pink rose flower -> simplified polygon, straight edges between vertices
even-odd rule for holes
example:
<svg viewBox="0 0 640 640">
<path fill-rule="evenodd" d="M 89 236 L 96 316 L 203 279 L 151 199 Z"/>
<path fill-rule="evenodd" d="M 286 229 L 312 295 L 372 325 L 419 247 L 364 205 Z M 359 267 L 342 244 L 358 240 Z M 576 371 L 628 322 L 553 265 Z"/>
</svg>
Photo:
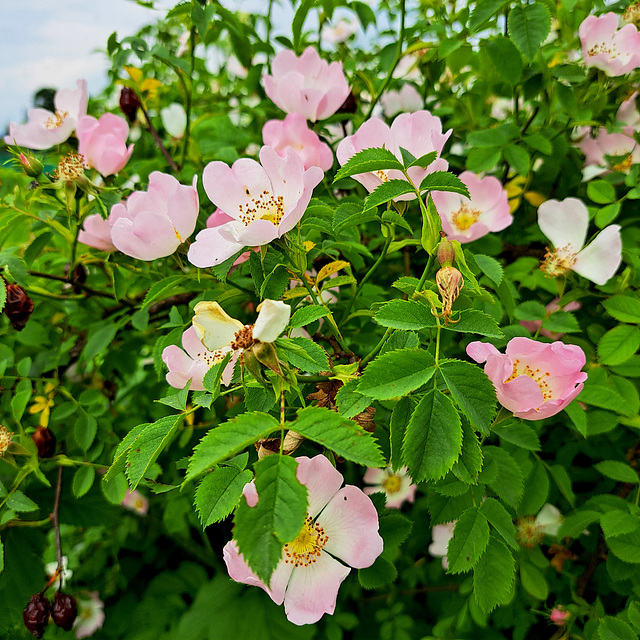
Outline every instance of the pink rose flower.
<svg viewBox="0 0 640 640">
<path fill-rule="evenodd" d="M 400 91 L 391 90 L 386 92 L 381 96 L 380 101 L 384 109 L 385 115 L 390 118 L 400 113 L 411 113 L 423 109 L 424 103 L 422 96 L 420 95 L 413 84 L 408 83 L 403 85 Z"/>
<path fill-rule="evenodd" d="M 484 370 L 496 389 L 498 400 L 504 407 L 513 412 L 515 417 L 530 420 L 538 420 L 555 415 L 567 406 L 582 390 L 587 374 L 581 371 L 586 361 L 585 355 L 581 348 L 575 345 L 566 345 L 559 341 L 549 344 L 542 343 L 523 337 L 516 337 L 508 342 L 505 354 L 501 354 L 493 345 L 476 341 L 469 344 L 466 350 L 468 355 L 478 363 L 486 362 Z"/>
<path fill-rule="evenodd" d="M 462 243 L 470 242 L 486 235 L 490 232 L 501 231 L 513 222 L 507 193 L 498 179 L 490 176 L 482 178 L 471 172 L 465 171 L 459 177 L 469 190 L 470 198 L 454 193 L 435 191 L 431 196 L 442 221 L 442 227 L 449 240 L 455 239 Z"/>
<path fill-rule="evenodd" d="M 583 56 L 586 66 L 599 68 L 609 76 L 619 76 L 630 72 L 640 66 L 640 34 L 634 24 L 627 24 L 622 29 L 618 29 L 618 16 L 610 12 L 599 17 L 589 16 L 582 22 L 579 28 L 579 34 L 582 45 Z"/>
<path fill-rule="evenodd" d="M 263 147 L 260 152 L 260 164 L 254 160 L 245 158 L 238 160 L 230 167 L 219 161 L 208 163 L 203 172 L 204 188 L 211 201 L 233 220 L 216 227 L 205 229 L 199 232 L 189 250 L 188 259 L 195 266 L 203 268 L 219 264 L 244 248 L 267 244 L 291 230 L 300 220 L 310 200 L 314 188 L 322 180 L 323 172 L 319 167 L 311 167 L 305 171 L 301 158 L 292 150 L 288 150 L 284 158 L 280 157 L 273 148 Z"/>
<path fill-rule="evenodd" d="M 404 501 L 412 503 L 414 502 L 417 485 L 412 483 L 412 479 L 408 474 L 408 470 L 405 466 L 394 473 L 389 466 L 385 469 L 368 468 L 363 478 L 364 482 L 373 486 L 365 487 L 364 492 L 369 495 L 378 492 L 384 492 L 387 498 L 386 503 L 386 508 L 392 508 L 399 509 Z"/>
<path fill-rule="evenodd" d="M 567 621 L 570 617 L 570 612 L 561 608 L 560 606 L 557 606 L 552 609 L 550 616 L 550 621 L 554 624 L 558 626 L 564 626 Z"/>
<path fill-rule="evenodd" d="M 224 213 L 221 209 L 217 208 L 207 219 L 205 226 L 208 228 L 213 228 L 218 227 L 228 222 L 234 221 L 232 217 Z M 260 249 L 256 247 L 244 252 L 232 263 L 234 267 L 246 262 L 250 257 L 252 251 L 256 252 Z"/>
<path fill-rule="evenodd" d="M 84 219 L 82 227 L 78 235 L 78 241 L 84 244 L 100 250 L 111 252 L 117 250 L 111 239 L 111 225 L 109 219 L 104 219 L 98 214 L 93 214 L 88 216 Z"/>
<path fill-rule="evenodd" d="M 91 636 L 97 630 L 103 626 L 105 618 L 104 609 L 104 604 L 99 597 L 99 593 L 95 591 L 88 594 L 90 599 L 78 598 L 78 614 L 74 625 L 75 635 L 78 640 Z"/>
<path fill-rule="evenodd" d="M 428 548 L 428 553 L 434 557 L 442 557 L 442 566 L 446 571 L 449 567 L 447 556 L 448 543 L 453 536 L 453 532 L 457 521 L 456 521 L 435 525 L 432 530 L 432 542 Z"/>
<path fill-rule="evenodd" d="M 133 491 L 127 490 L 126 494 L 121 503 L 122 506 L 142 516 L 147 514 L 149 505 L 148 500 L 143 494 L 136 490 Z"/>
<path fill-rule="evenodd" d="M 616 272 L 621 262 L 622 245 L 619 225 L 611 225 L 602 230 L 588 246 L 583 248 L 589 224 L 589 215 L 586 207 L 580 199 L 568 198 L 562 201 L 549 200 L 541 204 L 538 210 L 538 223 L 542 232 L 552 243 L 555 249 L 548 252 L 542 265 L 542 270 L 552 277 L 564 274 L 567 270 L 571 270 L 599 285 L 605 284 Z"/>
<path fill-rule="evenodd" d="M 191 380 L 190 389 L 194 391 L 204 391 L 203 380 L 204 376 L 213 365 L 221 361 L 230 350 L 229 345 L 213 351 L 206 348 L 196 334 L 196 330 L 192 325 L 182 334 L 182 343 L 184 350 L 174 345 L 166 346 L 162 353 L 162 359 L 169 371 L 166 375 L 167 383 L 178 389 L 183 389 L 189 380 Z M 232 357 L 222 373 L 222 381 L 226 386 L 230 384 L 233 374 L 236 357 Z"/>
<path fill-rule="evenodd" d="M 542 320 L 527 321 L 523 320 L 519 324 L 524 327 L 534 334 L 539 330 L 541 335 L 552 340 L 558 340 L 562 337 L 563 333 L 554 332 L 541 328 Z M 575 301 L 570 302 L 561 309 L 556 302 L 560 299 L 556 298 L 548 304 L 545 307 L 547 317 L 560 310 L 568 312 L 574 311 L 580 309 L 581 305 L 579 302 Z"/>
<path fill-rule="evenodd" d="M 127 255 L 142 260 L 148 261 L 170 255 L 194 232 L 199 209 L 198 196 L 196 186 L 197 177 L 194 176 L 192 186 L 181 185 L 173 176 L 159 172 L 152 172 L 149 177 L 149 184 L 146 192 L 136 191 L 131 194 L 126 202 L 117 204 L 112 207 L 109 219 L 112 228 L 111 237 L 116 248 Z"/>
<path fill-rule="evenodd" d="M 7 145 L 18 145 L 29 149 L 44 150 L 66 141 L 73 132 L 80 117 L 86 114 L 88 98 L 86 80 L 78 80 L 76 90 L 63 89 L 56 92 L 54 99 L 55 113 L 39 108 L 29 110 L 27 124 L 21 125 L 10 123 L 9 134 L 3 139 Z"/>
<path fill-rule="evenodd" d="M 633 136 L 635 131 L 640 131 L 640 112 L 638 109 L 638 100 L 639 92 L 636 91 L 626 100 L 622 102 L 616 116 L 617 122 L 623 125 L 623 132 L 629 136 Z"/>
<path fill-rule="evenodd" d="M 334 114 L 344 102 L 350 91 L 340 62 L 328 63 L 321 59 L 315 48 L 308 47 L 299 58 L 289 49 L 277 54 L 272 63 L 272 76 L 264 74 L 263 81 L 266 94 L 278 107 L 287 113 L 297 113 L 311 121 L 323 120 Z"/>
<path fill-rule="evenodd" d="M 433 151 L 441 153 L 445 143 L 451 134 L 452 130 L 442 133 L 442 125 L 440 119 L 424 109 L 411 114 L 402 114 L 395 119 L 390 127 L 378 118 L 372 118 L 365 122 L 354 134 L 343 139 L 337 149 L 337 158 L 342 166 L 356 153 L 368 148 L 383 147 L 390 151 L 401 161 L 400 147 L 409 151 L 417 158 Z M 400 170 L 390 170 L 359 174 L 352 177 L 371 192 L 382 183 L 392 179 L 407 180 Z M 412 167 L 407 172 L 417 188 L 426 175 L 439 170 L 447 170 L 448 164 L 443 158 L 437 158 L 428 168 Z M 395 200 L 415 200 L 415 194 L 408 193 L 399 197 Z"/>
<path fill-rule="evenodd" d="M 91 116 L 84 116 L 80 118 L 76 127 L 76 133 L 79 143 L 78 151 L 84 158 L 89 167 L 96 169 L 104 177 L 117 173 L 126 165 L 133 150 L 133 144 L 127 148 L 126 143 L 129 132 L 129 126 L 125 119 L 109 112 L 97 119 Z"/>
<path fill-rule="evenodd" d="M 295 625 L 312 624 L 320 620 L 325 613 L 333 614 L 340 585 L 350 572 L 350 567 L 363 568 L 371 566 L 383 550 L 383 541 L 378 532 L 379 525 L 377 512 L 370 498 L 357 487 L 347 484 L 342 489 L 343 477 L 324 456 L 318 455 L 313 458 L 298 457 L 297 478 L 308 490 L 308 519 L 300 533 L 306 542 L 300 544 L 295 540 L 284 546 L 282 557 L 268 585 L 261 581 L 245 562 L 235 542 L 231 541 L 224 546 L 223 555 L 230 577 L 237 582 L 261 587 L 277 605 L 284 603 L 286 616 Z M 245 492 L 249 506 L 256 505 L 255 488 Z"/>
<path fill-rule="evenodd" d="M 306 119 L 298 113 L 290 113 L 285 117 L 284 121 L 274 120 L 267 121 L 263 128 L 262 133 L 264 144 L 274 149 L 280 157 L 285 157 L 286 151 L 290 146 L 301 158 L 305 169 L 315 166 L 319 167 L 324 171 L 328 171 L 333 163 L 333 154 L 331 148 L 320 140 L 317 134 L 308 128 Z"/>
<path fill-rule="evenodd" d="M 600 128 L 594 138 L 588 135 L 580 142 L 579 147 L 585 155 L 585 166 L 610 167 L 614 170 L 628 174 L 632 164 L 640 163 L 640 147 L 632 137 L 623 133 L 608 133 L 604 128 Z M 610 165 L 605 156 L 610 156 L 623 159 L 614 164 Z"/>
</svg>

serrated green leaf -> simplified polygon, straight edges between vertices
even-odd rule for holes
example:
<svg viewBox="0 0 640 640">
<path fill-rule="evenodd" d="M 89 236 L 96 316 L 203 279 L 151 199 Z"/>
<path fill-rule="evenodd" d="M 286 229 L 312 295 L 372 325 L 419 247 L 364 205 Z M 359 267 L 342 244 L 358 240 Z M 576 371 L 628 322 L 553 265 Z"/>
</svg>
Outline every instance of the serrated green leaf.
<svg viewBox="0 0 640 640">
<path fill-rule="evenodd" d="M 473 10 L 469 19 L 469 30 L 472 32 L 476 31 L 482 24 L 501 10 L 504 5 L 508 3 L 508 0 L 478 0 Z"/>
<path fill-rule="evenodd" d="M 460 418 L 450 399 L 435 388 L 428 392 L 422 399 L 414 411 L 406 429 L 402 451 L 404 460 L 414 481 L 436 480 L 444 476 L 451 468 L 460 455 L 462 444 L 462 432 Z"/>
<path fill-rule="evenodd" d="M 290 324 L 293 329 L 305 326 L 329 314 L 329 310 L 323 306 L 317 305 L 312 305 L 300 308 L 292 316 Z"/>
<path fill-rule="evenodd" d="M 211 366 L 205 374 L 203 378 L 202 384 L 205 390 L 212 394 L 213 398 L 214 399 L 218 397 L 221 382 L 224 371 L 233 356 L 233 352 L 229 351 L 220 362 L 218 362 Z"/>
<path fill-rule="evenodd" d="M 260 439 L 268 436 L 279 427 L 278 421 L 271 415 L 259 412 L 249 412 L 238 416 L 212 429 L 203 437 L 198 445 L 194 448 L 194 452 L 190 459 L 185 480 L 187 481 L 218 463 L 239 453 Z"/>
<path fill-rule="evenodd" d="M 570 504 L 573 508 L 575 504 L 575 495 L 572 488 L 571 480 L 568 473 L 565 468 L 560 465 L 553 465 L 548 467 L 549 472 L 560 492 Z"/>
<path fill-rule="evenodd" d="M 467 420 L 462 420 L 463 436 L 463 440 L 460 458 L 456 461 L 452 469 L 453 474 L 463 482 L 467 484 L 476 484 L 478 479 L 478 475 L 482 469 L 483 457 L 482 451 L 477 437 Z"/>
<path fill-rule="evenodd" d="M 535 431 L 528 425 L 520 421 L 516 422 L 512 422 L 498 424 L 493 427 L 493 432 L 497 434 L 501 439 L 524 449 L 532 451 L 539 451 L 541 447 L 539 439 Z"/>
<path fill-rule="evenodd" d="M 530 5 L 517 5 L 511 8 L 508 17 L 508 30 L 509 36 L 515 45 L 528 60 L 533 60 L 542 43 L 550 32 L 551 22 L 549 12 L 544 4 L 537 2 Z"/>
<path fill-rule="evenodd" d="M 614 537 L 625 534 L 634 532 L 640 530 L 640 518 L 628 512 L 614 509 L 602 515 L 600 519 L 600 525 L 606 538 Z"/>
<path fill-rule="evenodd" d="M 502 281 L 504 272 L 503 268 L 497 260 L 489 256 L 482 254 L 474 254 L 474 259 L 479 268 L 484 272 L 484 274 L 494 282 L 496 286 L 500 285 Z"/>
<path fill-rule="evenodd" d="M 392 179 L 384 182 L 377 187 L 365 200 L 363 210 L 373 209 L 378 206 L 405 194 L 414 192 L 414 187 L 407 181 L 403 179 Z"/>
<path fill-rule="evenodd" d="M 579 395 L 579 401 L 589 405 L 614 411 L 623 414 L 629 413 L 629 407 L 627 403 L 617 391 L 611 388 L 600 385 L 587 385 Z"/>
<path fill-rule="evenodd" d="M 412 160 L 410 164 L 406 167 L 407 169 L 411 167 L 416 166 L 423 168 L 427 167 L 435 161 L 438 155 L 438 151 L 433 151 Z"/>
<path fill-rule="evenodd" d="M 340 388 L 336 396 L 336 401 L 339 413 L 346 418 L 351 418 L 364 411 L 371 404 L 372 400 L 368 397 L 361 394 L 357 391 L 359 380 L 355 379 L 349 381 Z"/>
<path fill-rule="evenodd" d="M 481 311 L 473 309 L 465 309 L 456 314 L 454 312 L 454 318 L 457 322 L 444 326 L 445 330 L 462 333 L 470 333 L 487 337 L 492 338 L 500 339 L 504 338 L 504 334 L 493 317 Z"/>
<path fill-rule="evenodd" d="M 520 565 L 520 576 L 522 585 L 525 590 L 535 598 L 542 600 L 546 600 L 549 592 L 549 586 L 541 571 L 536 567 L 528 562 L 522 561 Z"/>
<path fill-rule="evenodd" d="M 495 480 L 488 482 L 489 486 L 503 502 L 517 509 L 524 490 L 524 479 L 520 467 L 510 454 L 506 450 L 492 446 L 485 446 L 483 449 L 486 461 L 491 460 L 492 463 L 496 465 L 497 473 Z"/>
<path fill-rule="evenodd" d="M 382 148 L 368 148 L 357 153 L 348 160 L 346 164 L 341 167 L 336 174 L 334 181 L 335 182 L 343 178 L 363 173 L 395 169 L 401 171 L 403 170 L 403 165 L 390 150 Z"/>
<path fill-rule="evenodd" d="M 16 389 L 12 395 L 10 403 L 13 417 L 17 422 L 20 422 L 32 394 L 32 384 L 30 379 L 23 379 L 16 385 Z"/>
<path fill-rule="evenodd" d="M 78 414 L 74 427 L 74 436 L 77 443 L 82 450 L 86 452 L 94 441 L 97 431 L 98 424 L 95 417 L 81 410 Z"/>
<path fill-rule="evenodd" d="M 231 513 L 237 504 L 245 485 L 253 479 L 253 473 L 249 470 L 241 471 L 234 467 L 229 466 L 218 468 L 207 474 L 199 484 L 194 497 L 194 504 L 203 529 L 213 523 L 222 521 Z"/>
<path fill-rule="evenodd" d="M 391 513 L 387 512 L 379 518 L 379 533 L 384 541 L 384 554 L 389 556 L 389 552 L 395 552 L 403 542 L 407 539 L 412 529 L 412 521 L 400 513 Z"/>
<path fill-rule="evenodd" d="M 435 372 L 433 358 L 428 352 L 416 349 L 402 349 L 383 354 L 374 359 L 365 369 L 360 379 L 358 390 L 363 394 L 378 400 L 383 400 L 406 395 L 429 381 Z"/>
<path fill-rule="evenodd" d="M 611 552 L 623 561 L 634 564 L 640 564 L 640 530 L 632 533 L 627 533 L 607 539 L 607 544 Z"/>
<path fill-rule="evenodd" d="M 494 386 L 485 373 L 478 366 L 467 362 L 456 360 L 448 360 L 440 363 L 439 370 L 450 393 L 452 398 L 469 421 L 473 427 L 485 435 L 489 434 L 491 422 L 495 414 L 497 401 Z"/>
<path fill-rule="evenodd" d="M 6 501 L 6 506 L 16 512 L 30 512 L 39 509 L 38 505 L 21 491 L 17 489 L 10 493 Z"/>
<path fill-rule="evenodd" d="M 188 278 L 182 275 L 173 275 L 154 283 L 150 288 L 145 297 L 141 308 L 149 307 L 154 302 L 159 299 L 165 294 L 169 295 L 175 293 L 175 289 Z"/>
<path fill-rule="evenodd" d="M 546 308 L 540 303 L 536 301 L 527 301 L 520 304 L 514 309 L 514 315 L 516 319 L 526 321 L 540 321 L 545 319 L 546 315 Z"/>
<path fill-rule="evenodd" d="M 474 597 L 481 610 L 488 613 L 508 598 L 515 578 L 515 563 L 512 555 L 506 546 L 494 537 L 490 537 L 486 550 L 474 568 Z"/>
<path fill-rule="evenodd" d="M 552 332 L 561 333 L 571 333 L 578 332 L 581 330 L 577 320 L 573 314 L 565 311 L 556 311 L 547 318 L 544 319 L 542 323 L 542 328 Z"/>
<path fill-rule="evenodd" d="M 486 52 L 498 75 L 504 80 L 513 86 L 517 83 L 521 77 L 523 68 L 522 61 L 520 54 L 512 42 L 503 36 L 496 36 L 498 37 L 482 41 L 481 46 Z"/>
<path fill-rule="evenodd" d="M 580 510 L 565 517 L 558 530 L 558 540 L 567 537 L 576 538 L 591 524 L 600 520 L 602 513 L 597 511 L 585 510 Z"/>
<path fill-rule="evenodd" d="M 620 619 L 609 616 L 606 616 L 598 621 L 598 638 L 601 640 L 637 640 L 637 635 L 626 622 Z"/>
<path fill-rule="evenodd" d="M 181 414 L 177 416 L 166 416 L 149 425 L 140 433 L 135 442 L 135 447 L 130 448 L 127 457 L 127 465 L 125 471 L 131 490 L 135 489 L 149 468 L 153 464 L 175 434 L 184 416 Z"/>
<path fill-rule="evenodd" d="M 292 338 L 278 338 L 275 343 L 279 353 L 283 355 L 293 366 L 303 371 L 312 373 L 316 373 L 329 370 L 329 364 L 328 357 L 324 349 L 310 339 L 302 337 L 296 337 Z"/>
<path fill-rule="evenodd" d="M 607 477 L 619 482 L 630 483 L 634 484 L 639 482 L 637 473 L 626 463 L 612 460 L 605 460 L 594 465 L 595 469 Z"/>
<path fill-rule="evenodd" d="M 385 462 L 376 440 L 356 423 L 343 417 L 327 408 L 310 406 L 298 411 L 296 420 L 286 426 L 305 437 L 326 447 L 344 458 L 369 467 L 384 467 Z"/>
<path fill-rule="evenodd" d="M 419 188 L 420 193 L 435 191 L 458 193 L 468 198 L 469 194 L 467 186 L 458 177 L 451 173 L 446 171 L 436 171 L 426 175 L 422 181 Z"/>
<path fill-rule="evenodd" d="M 415 407 L 414 401 L 408 397 L 404 397 L 396 404 L 391 415 L 390 424 L 390 447 L 391 451 L 390 460 L 390 464 L 393 470 L 396 471 L 405 465 L 402 459 L 402 444 L 405 436 L 406 428 L 409 422 Z"/>
<path fill-rule="evenodd" d="M 151 423 L 144 423 L 133 428 L 121 442 L 115 450 L 112 464 L 103 478 L 103 482 L 109 483 L 114 477 L 124 471 L 126 463 L 126 458 L 130 449 L 133 445 L 139 436 Z"/>
<path fill-rule="evenodd" d="M 479 510 L 487 519 L 491 525 L 508 545 L 514 549 L 518 549 L 518 545 L 516 539 L 516 532 L 512 518 L 503 505 L 492 497 L 486 497 L 480 506 Z"/>
<path fill-rule="evenodd" d="M 72 488 L 73 493 L 76 498 L 80 498 L 86 494 L 91 488 L 95 479 L 95 468 L 91 466 L 80 466 L 76 471 L 73 477 Z"/>
<path fill-rule="evenodd" d="M 454 573 L 459 573 L 471 570 L 476 564 L 485 550 L 489 541 L 489 527 L 486 517 L 475 506 L 464 512 L 457 520 L 452 537 L 449 542 L 447 552 L 447 557 L 449 564 L 449 572 Z"/>
<path fill-rule="evenodd" d="M 513 144 L 505 148 L 503 152 L 504 153 L 504 157 L 508 164 L 514 168 L 519 175 L 528 175 L 531 161 L 530 155 L 524 147 Z"/>
<path fill-rule="evenodd" d="M 391 300 L 380 307 L 373 319 L 379 324 L 386 327 L 403 330 L 420 330 L 428 327 L 432 327 L 436 326 L 436 322 L 429 309 L 424 305 L 418 302 L 410 300 Z"/>
<path fill-rule="evenodd" d="M 622 363 L 629 359 L 637 351 L 640 346 L 640 330 L 637 326 L 627 325 L 620 325 L 606 332 L 599 342 L 597 349 L 600 362 L 606 365 L 617 365 Z"/>
<path fill-rule="evenodd" d="M 396 567 L 391 561 L 384 557 L 379 556 L 371 566 L 358 571 L 358 578 L 361 585 L 364 589 L 378 589 L 396 580 L 398 573 Z"/>
<path fill-rule="evenodd" d="M 634 323 L 640 323 L 640 302 L 637 298 L 624 295 L 614 295 L 602 303 L 608 313 L 613 317 L 621 322 Z"/>
<path fill-rule="evenodd" d="M 184 388 L 175 393 L 171 393 L 163 398 L 157 400 L 155 401 L 180 411 L 185 411 L 191 380 L 190 380 L 185 384 Z"/>
<path fill-rule="evenodd" d="M 269 584 L 272 573 L 281 559 L 283 546 L 294 539 L 301 531 L 307 512 L 307 489 L 297 480 L 296 473 L 298 464 L 296 460 L 287 456 L 273 455 L 264 458 L 256 463 L 254 467 L 256 473 L 255 484 L 259 499 L 256 505 L 251 507 L 242 499 L 236 511 L 234 521 L 234 537 L 245 560 L 262 581 Z"/>
<path fill-rule="evenodd" d="M 108 502 L 115 505 L 120 505 L 126 494 L 128 487 L 128 483 L 124 473 L 120 472 L 113 475 L 109 482 L 104 482 L 100 483 L 103 495 Z"/>
</svg>

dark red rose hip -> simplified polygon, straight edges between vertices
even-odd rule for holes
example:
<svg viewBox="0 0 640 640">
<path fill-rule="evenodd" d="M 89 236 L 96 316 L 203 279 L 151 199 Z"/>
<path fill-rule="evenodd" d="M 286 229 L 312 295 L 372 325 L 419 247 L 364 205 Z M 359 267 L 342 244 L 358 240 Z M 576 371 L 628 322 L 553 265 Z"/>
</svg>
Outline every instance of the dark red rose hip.
<svg viewBox="0 0 640 640">
<path fill-rule="evenodd" d="M 20 332 L 24 328 L 29 317 L 33 311 L 34 306 L 32 301 L 23 288 L 16 284 L 6 284 L 6 302 L 4 310 L 10 321 L 13 328 Z"/>
<path fill-rule="evenodd" d="M 56 445 L 56 438 L 52 431 L 46 427 L 39 426 L 36 432 L 31 435 L 37 447 L 39 458 L 49 458 L 55 455 Z"/>
<path fill-rule="evenodd" d="M 52 616 L 56 625 L 66 631 L 70 631 L 77 616 L 77 604 L 75 599 L 70 595 L 59 592 L 55 593 L 54 603 L 52 609 Z"/>
<path fill-rule="evenodd" d="M 121 91 L 119 103 L 120 109 L 129 121 L 133 123 L 136 119 L 138 109 L 140 105 L 140 101 L 135 91 L 129 87 L 124 87 Z"/>
<path fill-rule="evenodd" d="M 48 600 L 42 593 L 32 595 L 29 601 L 23 612 L 23 618 L 25 626 L 32 634 L 36 638 L 41 638 L 49 621 L 50 605 Z"/>
</svg>

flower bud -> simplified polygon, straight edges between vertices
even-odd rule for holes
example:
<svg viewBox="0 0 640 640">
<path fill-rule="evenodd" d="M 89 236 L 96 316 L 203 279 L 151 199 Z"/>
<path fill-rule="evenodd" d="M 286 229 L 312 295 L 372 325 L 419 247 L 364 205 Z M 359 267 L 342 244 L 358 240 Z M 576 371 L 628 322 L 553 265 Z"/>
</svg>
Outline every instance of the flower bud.
<svg viewBox="0 0 640 640">
<path fill-rule="evenodd" d="M 39 426 L 36 431 L 31 436 L 37 448 L 39 458 L 49 458 L 55 456 L 56 446 L 56 438 L 52 431 L 48 427 Z"/>
<path fill-rule="evenodd" d="M 43 169 L 43 164 L 39 159 L 32 155 L 21 152 L 18 156 L 19 163 L 22 167 L 26 174 L 30 177 L 37 177 L 42 173 Z"/>
<path fill-rule="evenodd" d="M 77 604 L 75 599 L 70 595 L 59 592 L 56 592 L 51 614 L 56 625 L 66 631 L 70 631 L 77 616 Z"/>
<path fill-rule="evenodd" d="M 443 237 L 440 242 L 437 249 L 437 258 L 440 265 L 444 267 L 450 266 L 453 264 L 455 257 L 455 253 L 453 245 L 450 241 Z"/>
<path fill-rule="evenodd" d="M 140 101 L 135 91 L 129 87 L 123 87 L 121 91 L 119 102 L 120 109 L 130 122 L 131 123 L 135 122 L 137 115 L 137 111 L 140 106 Z"/>
<path fill-rule="evenodd" d="M 11 437 L 12 433 L 7 430 L 4 426 L 0 426 L 0 457 L 4 456 L 4 455 L 11 443 Z"/>
<path fill-rule="evenodd" d="M 41 593 L 33 594 L 23 612 L 23 618 L 25 626 L 32 634 L 37 639 L 41 638 L 43 635 L 49 620 L 50 606 L 48 599 Z"/>
<path fill-rule="evenodd" d="M 34 306 L 32 301 L 23 288 L 16 284 L 6 284 L 6 301 L 4 311 L 9 319 L 12 326 L 15 330 L 20 331 L 25 327 L 30 315 L 33 311 Z"/>
<path fill-rule="evenodd" d="M 442 300 L 443 308 L 442 315 L 445 319 L 445 323 L 449 323 L 452 310 L 452 304 L 457 298 L 464 283 L 463 277 L 459 270 L 452 266 L 445 266 L 436 273 L 436 284 Z"/>
<path fill-rule="evenodd" d="M 550 616 L 550 621 L 558 626 L 564 626 L 571 616 L 571 613 L 560 606 L 557 606 L 552 609 Z"/>
</svg>

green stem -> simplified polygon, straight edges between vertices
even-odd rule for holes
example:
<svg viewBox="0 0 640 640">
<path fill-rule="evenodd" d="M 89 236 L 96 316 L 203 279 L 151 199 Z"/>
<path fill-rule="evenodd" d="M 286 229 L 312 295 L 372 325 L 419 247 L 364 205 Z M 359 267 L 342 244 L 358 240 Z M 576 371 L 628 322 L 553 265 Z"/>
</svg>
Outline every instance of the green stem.
<svg viewBox="0 0 640 640">
<path fill-rule="evenodd" d="M 388 328 L 378 343 L 368 355 L 361 361 L 360 368 L 364 367 L 371 359 L 375 357 L 382 348 L 390 336 L 392 331 L 391 328 Z"/>
<path fill-rule="evenodd" d="M 421 291 L 423 288 L 432 265 L 434 260 L 434 255 L 429 255 L 429 257 L 426 265 L 419 282 L 417 286 L 416 291 Z"/>
</svg>

